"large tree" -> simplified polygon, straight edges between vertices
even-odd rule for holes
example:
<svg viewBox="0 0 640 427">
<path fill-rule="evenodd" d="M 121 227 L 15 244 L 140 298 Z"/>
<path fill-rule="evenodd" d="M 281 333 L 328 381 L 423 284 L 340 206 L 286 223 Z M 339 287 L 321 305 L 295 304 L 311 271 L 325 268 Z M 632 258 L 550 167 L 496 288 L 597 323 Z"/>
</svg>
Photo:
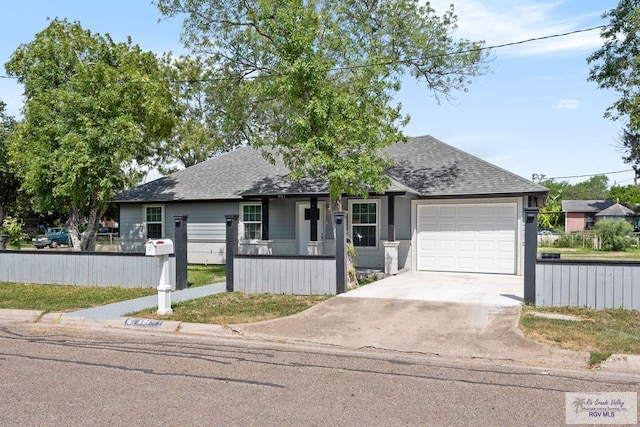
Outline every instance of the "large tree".
<svg viewBox="0 0 640 427">
<path fill-rule="evenodd" d="M 210 158 L 229 151 L 247 142 L 242 119 L 234 115 L 243 112 L 238 103 L 243 101 L 236 96 L 235 86 L 237 79 L 231 79 L 228 74 L 219 69 L 215 65 L 211 66 L 199 56 L 180 56 L 174 60 L 170 55 L 165 58 L 167 70 L 180 119 L 174 129 L 172 136 L 165 142 L 160 161 L 160 171 L 165 174 L 200 163 Z"/>
<path fill-rule="evenodd" d="M 638 145 L 640 130 L 640 39 L 638 35 L 640 31 L 640 0 L 621 0 L 616 8 L 610 10 L 603 14 L 603 18 L 609 20 L 609 24 L 601 31 L 601 37 L 604 41 L 603 45 L 586 59 L 591 66 L 589 80 L 597 83 L 599 88 L 615 90 L 620 97 L 606 110 L 605 117 L 614 120 L 622 119 L 626 123 L 624 132 L 622 136 L 622 146 L 626 153 L 623 160 L 637 167 L 640 162 L 640 149 Z"/>
<path fill-rule="evenodd" d="M 0 225 L 8 211 L 9 207 L 15 204 L 18 197 L 18 192 L 20 183 L 15 173 L 14 168 L 10 165 L 9 158 L 9 143 L 16 123 L 14 118 L 5 113 L 6 105 L 4 102 L 0 101 Z"/>
<path fill-rule="evenodd" d="M 327 180 L 333 208 L 340 209 L 342 194 L 366 196 L 371 192 L 383 193 L 388 183 L 384 173 L 392 161 L 380 151 L 391 144 L 406 140 L 400 129 L 407 121 L 394 97 L 400 89 L 403 78 L 410 75 L 422 82 L 431 93 L 446 98 L 455 90 L 464 90 L 472 77 L 483 71 L 487 52 L 482 49 L 482 43 L 455 39 L 452 34 L 456 27 L 456 19 L 452 8 L 441 15 L 417 0 L 370 1 L 356 0 L 252 0 L 243 1 L 157 0 L 161 12 L 168 16 L 185 16 L 182 39 L 186 46 L 209 59 L 222 74 L 218 78 L 233 82 L 234 96 L 245 101 L 234 106 L 243 110 L 233 115 L 245 121 L 240 125 L 249 144 L 263 149 L 267 158 L 279 157 L 291 171 L 292 180 L 319 177 Z"/>
<path fill-rule="evenodd" d="M 102 35 L 83 29 L 80 24 L 55 19 L 31 42 L 19 46 L 5 66 L 8 74 L 16 77 L 24 86 L 24 118 L 16 127 L 10 153 L 23 179 L 22 188 L 31 195 L 38 211 L 57 210 L 69 212 L 69 220 L 74 250 L 94 250 L 97 225 L 115 194 L 137 182 L 139 166 L 150 164 L 157 154 L 158 143 L 170 135 L 174 121 L 173 102 L 164 70 L 155 54 L 143 51 L 130 40 L 123 43 L 115 43 L 108 34 Z M 79 240 L 79 225 L 87 218 L 86 239 Z"/>
</svg>

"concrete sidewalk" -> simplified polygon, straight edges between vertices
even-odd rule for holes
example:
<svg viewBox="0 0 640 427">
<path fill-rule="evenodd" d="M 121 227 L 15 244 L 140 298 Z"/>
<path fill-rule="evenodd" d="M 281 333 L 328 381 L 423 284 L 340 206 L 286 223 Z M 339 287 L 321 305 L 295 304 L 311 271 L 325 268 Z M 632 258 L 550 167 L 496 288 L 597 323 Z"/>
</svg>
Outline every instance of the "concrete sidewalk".
<svg viewBox="0 0 640 427">
<path fill-rule="evenodd" d="M 143 297 L 132 300 L 124 301 L 63 314 L 62 318 L 79 318 L 99 320 L 116 320 L 125 315 L 146 309 L 158 307 L 158 298 L 156 294 L 152 296 Z M 218 283 L 209 285 L 185 289 L 171 292 L 171 302 L 175 303 L 191 299 L 194 299 L 226 292 L 226 283 Z"/>
</svg>

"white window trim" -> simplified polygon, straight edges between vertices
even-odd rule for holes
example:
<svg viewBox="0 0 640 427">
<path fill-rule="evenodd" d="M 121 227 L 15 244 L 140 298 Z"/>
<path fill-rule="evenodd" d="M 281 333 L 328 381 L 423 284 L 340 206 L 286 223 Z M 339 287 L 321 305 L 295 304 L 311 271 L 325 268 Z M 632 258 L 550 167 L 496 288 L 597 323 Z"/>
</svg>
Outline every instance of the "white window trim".
<svg viewBox="0 0 640 427">
<path fill-rule="evenodd" d="M 353 204 L 375 203 L 376 207 L 376 222 L 375 226 L 376 232 L 375 246 L 354 246 L 359 250 L 369 250 L 378 249 L 380 244 L 380 222 L 381 218 L 380 205 L 380 199 L 348 199 L 349 224 L 348 235 L 353 240 L 352 231 L 353 233 L 353 220 L 352 216 L 353 208 Z"/>
<path fill-rule="evenodd" d="M 145 240 L 148 239 L 147 216 L 147 209 L 150 208 L 157 207 L 161 208 L 161 216 L 162 218 L 160 223 L 161 225 L 161 238 L 165 238 L 165 206 L 162 204 L 151 204 L 147 205 L 143 205 L 143 216 L 144 232 L 144 236 Z M 150 222 L 153 224 L 158 224 L 158 222 Z"/>
<path fill-rule="evenodd" d="M 238 220 L 239 227 L 238 234 L 239 241 L 250 242 L 254 242 L 260 240 L 262 236 L 263 218 L 264 212 L 262 212 L 262 202 L 240 202 L 239 205 L 239 222 Z M 261 209 L 260 234 L 260 238 L 255 240 L 249 239 L 244 238 L 245 234 L 243 216 L 243 211 L 245 206 L 259 206 Z M 253 221 L 249 223 L 254 223 Z"/>
</svg>

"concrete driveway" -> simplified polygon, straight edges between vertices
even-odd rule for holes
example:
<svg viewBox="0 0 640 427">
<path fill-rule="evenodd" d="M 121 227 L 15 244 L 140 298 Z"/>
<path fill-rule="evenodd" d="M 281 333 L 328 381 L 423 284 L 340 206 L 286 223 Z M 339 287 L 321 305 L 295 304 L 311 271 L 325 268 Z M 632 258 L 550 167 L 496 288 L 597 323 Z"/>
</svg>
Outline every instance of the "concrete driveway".
<svg viewBox="0 0 640 427">
<path fill-rule="evenodd" d="M 535 342 L 524 337 L 518 328 L 523 290 L 523 277 L 497 275 L 408 272 L 375 282 L 326 301 L 294 316 L 258 323 L 233 326 L 233 330 L 242 334 L 269 339 L 318 343 L 353 348 L 374 348 L 404 352 L 429 354 L 455 358 L 496 360 L 537 365 L 582 368 L 586 366 L 588 354 L 562 350 Z"/>
<path fill-rule="evenodd" d="M 519 306 L 523 300 L 523 277 L 510 275 L 433 272 L 419 272 L 411 271 L 377 281 L 370 284 L 348 292 L 340 297 L 379 298 L 439 302 L 448 302 L 462 304 L 485 304 L 499 306 Z"/>
</svg>

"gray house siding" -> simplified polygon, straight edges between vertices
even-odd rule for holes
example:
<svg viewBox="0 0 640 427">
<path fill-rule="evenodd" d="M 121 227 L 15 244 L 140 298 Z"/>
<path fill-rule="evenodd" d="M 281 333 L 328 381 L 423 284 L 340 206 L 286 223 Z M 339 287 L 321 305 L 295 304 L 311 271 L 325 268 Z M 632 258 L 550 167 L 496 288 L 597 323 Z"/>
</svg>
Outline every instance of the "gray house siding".
<svg viewBox="0 0 640 427">
<path fill-rule="evenodd" d="M 295 227 L 291 227 L 295 222 L 296 199 L 275 199 L 270 201 L 269 206 L 269 236 L 271 240 L 295 240 L 296 238 Z"/>
<path fill-rule="evenodd" d="M 181 215 L 188 215 L 188 262 L 199 264 L 224 264 L 225 242 L 225 215 L 239 212 L 238 204 L 233 202 L 222 202 L 220 203 L 188 203 L 148 204 L 164 206 L 163 231 L 163 237 L 173 239 L 175 235 L 174 216 Z M 119 252 L 144 252 L 145 235 L 144 214 L 144 208 L 147 204 L 122 204 L 120 211 L 120 221 L 121 237 L 119 243 Z"/>
<path fill-rule="evenodd" d="M 142 205 L 134 205 L 124 204 L 120 206 L 120 213 L 119 226 L 120 236 L 118 246 L 119 252 L 129 253 L 134 252 L 144 252 L 144 229 L 143 210 Z"/>
<path fill-rule="evenodd" d="M 144 213 L 145 206 L 156 205 L 163 206 L 163 238 L 173 239 L 175 233 L 173 218 L 178 215 L 188 215 L 188 262 L 196 264 L 225 264 L 225 244 L 226 234 L 225 215 L 241 214 L 241 205 L 260 202 L 255 200 L 244 200 L 236 202 L 180 203 L 121 204 L 120 212 L 121 236 L 119 243 L 119 251 L 125 253 L 144 253 L 145 234 Z M 289 198 L 287 199 L 271 199 L 269 207 L 269 228 L 270 238 L 268 244 L 269 252 L 276 254 L 297 254 L 296 213 L 298 202 L 308 203 L 309 198 Z M 240 253 L 260 253 L 264 245 L 259 242 L 241 242 Z M 328 240 L 333 240 L 331 220 L 328 214 L 324 226 L 319 226 L 319 238 L 323 236 Z M 333 250 L 333 244 L 327 244 L 324 249 L 329 253 Z"/>
</svg>

